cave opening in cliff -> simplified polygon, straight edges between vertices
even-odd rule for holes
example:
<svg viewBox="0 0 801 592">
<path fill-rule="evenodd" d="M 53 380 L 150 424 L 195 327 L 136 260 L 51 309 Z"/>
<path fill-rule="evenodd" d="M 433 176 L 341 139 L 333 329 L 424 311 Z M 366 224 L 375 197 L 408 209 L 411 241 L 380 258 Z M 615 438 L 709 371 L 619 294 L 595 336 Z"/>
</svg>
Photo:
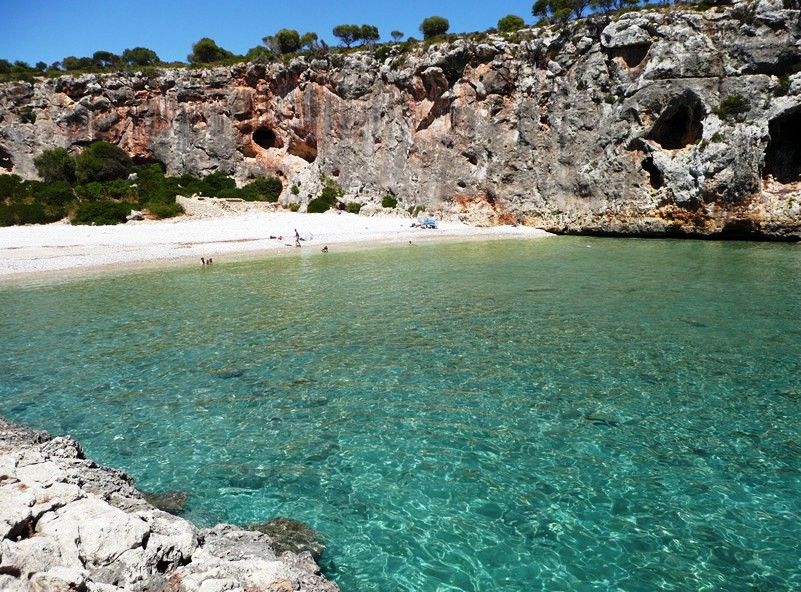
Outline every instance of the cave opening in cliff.
<svg viewBox="0 0 801 592">
<path fill-rule="evenodd" d="M 643 169 L 649 174 L 649 180 L 650 184 L 653 189 L 661 189 L 664 185 L 664 178 L 662 172 L 654 163 L 653 157 L 649 156 L 642 160 L 641 165 Z"/>
<path fill-rule="evenodd" d="M 672 100 L 665 110 L 661 113 L 648 135 L 649 139 L 656 141 L 662 147 L 669 150 L 681 149 L 700 140 L 703 133 L 703 120 L 705 116 L 705 110 L 698 96 L 691 92 L 686 92 Z"/>
<path fill-rule="evenodd" d="M 625 63 L 628 68 L 634 68 L 640 65 L 648 53 L 652 43 L 641 43 L 618 47 L 610 48 L 607 51 L 610 58 L 621 58 Z"/>
<path fill-rule="evenodd" d="M 252 137 L 253 142 L 262 148 L 267 149 L 280 147 L 281 145 L 279 140 L 275 133 L 272 129 L 265 127 L 260 127 L 253 132 Z"/>
<path fill-rule="evenodd" d="M 782 183 L 789 183 L 801 180 L 801 106 L 781 114 L 769 122 L 769 140 L 765 156 L 764 177 L 772 176 L 776 180 Z"/>
<path fill-rule="evenodd" d="M 11 171 L 13 168 L 13 162 L 11 154 L 4 148 L 0 145 L 0 169 Z"/>
</svg>

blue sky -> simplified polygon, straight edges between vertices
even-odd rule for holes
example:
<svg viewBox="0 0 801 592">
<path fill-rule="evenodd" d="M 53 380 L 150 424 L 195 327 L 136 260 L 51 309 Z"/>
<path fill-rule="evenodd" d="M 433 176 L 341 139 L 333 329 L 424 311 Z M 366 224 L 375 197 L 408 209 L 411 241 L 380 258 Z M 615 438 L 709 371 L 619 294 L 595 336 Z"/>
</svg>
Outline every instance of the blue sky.
<svg viewBox="0 0 801 592">
<path fill-rule="evenodd" d="M 0 0 L 0 58 L 26 61 L 32 64 L 40 60 L 49 63 L 69 55 L 90 56 L 96 49 L 119 53 L 127 47 L 143 46 L 154 49 L 164 61 L 185 60 L 193 42 L 204 36 L 212 37 L 223 47 L 240 54 L 261 42 L 261 38 L 283 27 L 295 28 L 302 32 L 313 31 L 332 43 L 331 29 L 334 25 L 344 23 L 373 24 L 379 27 L 383 40 L 388 40 L 390 30 L 397 29 L 420 38 L 419 22 L 427 16 L 437 14 L 449 18 L 452 32 L 484 30 L 495 25 L 500 17 L 510 13 L 518 14 L 531 23 L 531 0 L 403 0 L 396 2 L 383 2 L 379 0 L 227 0 L 135 0 Z"/>
</svg>

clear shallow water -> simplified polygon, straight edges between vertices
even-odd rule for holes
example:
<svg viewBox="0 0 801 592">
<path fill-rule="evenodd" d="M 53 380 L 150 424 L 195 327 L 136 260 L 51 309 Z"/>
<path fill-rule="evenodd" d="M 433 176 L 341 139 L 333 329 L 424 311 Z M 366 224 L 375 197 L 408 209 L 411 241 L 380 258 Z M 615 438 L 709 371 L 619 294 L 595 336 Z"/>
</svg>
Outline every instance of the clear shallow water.
<svg viewBox="0 0 801 592">
<path fill-rule="evenodd" d="M 309 522 L 329 544 L 322 566 L 344 591 L 699 590 L 791 590 L 801 585 L 801 248 L 792 245 L 562 238 L 556 240 L 423 246 L 218 265 L 215 269 L 172 269 L 20 289 L 0 287 L 0 412 L 8 418 L 78 438 L 93 459 L 128 471 L 147 490 L 182 489 L 191 494 L 186 516 L 201 524 L 264 521 L 281 514 Z"/>
</svg>

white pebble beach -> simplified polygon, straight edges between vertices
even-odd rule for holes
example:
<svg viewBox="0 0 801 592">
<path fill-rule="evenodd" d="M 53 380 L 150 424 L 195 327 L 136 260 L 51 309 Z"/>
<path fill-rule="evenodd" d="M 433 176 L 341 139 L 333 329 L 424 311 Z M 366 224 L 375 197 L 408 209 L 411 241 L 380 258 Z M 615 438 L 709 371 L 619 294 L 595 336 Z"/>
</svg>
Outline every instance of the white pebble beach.
<svg viewBox="0 0 801 592">
<path fill-rule="evenodd" d="M 200 266 L 200 258 L 214 258 L 215 265 L 246 256 L 282 252 L 306 252 L 328 246 L 330 252 L 359 246 L 418 243 L 435 240 L 461 240 L 507 238 L 539 238 L 553 235 L 539 229 L 521 226 L 474 227 L 458 222 L 440 221 L 436 230 L 413 227 L 413 218 L 389 216 L 364 216 L 335 211 L 319 214 L 280 212 L 252 212 L 214 217 L 182 216 L 168 220 L 131 222 L 114 226 L 75 226 L 65 223 L 0 228 L 0 277 L 7 280 L 25 276 L 73 271 L 106 270 L 196 261 Z M 293 245 L 295 228 L 303 238 L 300 250 Z"/>
</svg>

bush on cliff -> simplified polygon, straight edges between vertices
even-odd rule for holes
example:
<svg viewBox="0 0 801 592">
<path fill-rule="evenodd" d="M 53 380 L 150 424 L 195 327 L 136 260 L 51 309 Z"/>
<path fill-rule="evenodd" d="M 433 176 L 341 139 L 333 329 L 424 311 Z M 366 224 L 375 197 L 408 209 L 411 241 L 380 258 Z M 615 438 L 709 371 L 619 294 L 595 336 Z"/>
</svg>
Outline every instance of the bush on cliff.
<svg viewBox="0 0 801 592">
<path fill-rule="evenodd" d="M 131 66 L 146 66 L 155 65 L 161 63 L 160 59 L 156 52 L 148 48 L 142 47 L 136 47 L 124 50 L 121 56 L 122 61 Z"/>
<path fill-rule="evenodd" d="M 263 41 L 267 47 L 274 47 L 278 53 L 284 54 L 296 52 L 301 48 L 301 37 L 298 31 L 294 29 L 283 28 L 278 31 L 271 37 L 265 37 Z"/>
<path fill-rule="evenodd" d="M 358 25 L 352 24 L 342 24 L 334 27 L 332 31 L 333 35 L 338 38 L 345 47 L 350 48 L 354 42 L 360 39 L 361 29 Z"/>
<path fill-rule="evenodd" d="M 523 18 L 516 15 L 510 14 L 498 20 L 497 27 L 498 31 L 505 33 L 511 33 L 519 30 L 525 27 L 525 22 Z"/>
<path fill-rule="evenodd" d="M 78 182 L 83 183 L 112 180 L 126 177 L 132 171 L 132 162 L 127 153 L 118 146 L 107 142 L 95 142 L 84 148 L 82 152 L 75 158 L 75 172 Z"/>
<path fill-rule="evenodd" d="M 34 158 L 34 164 L 40 177 L 46 182 L 61 181 L 72 183 L 76 181 L 75 170 L 75 162 L 73 157 L 65 148 L 56 148 L 54 149 L 46 150 Z"/>
<path fill-rule="evenodd" d="M 448 31 L 450 26 L 449 22 L 446 18 L 439 16 L 432 16 L 423 20 L 420 26 L 420 31 L 424 34 L 424 39 L 428 40 L 438 36 L 445 35 Z"/>
<path fill-rule="evenodd" d="M 332 207 L 336 206 L 338 202 L 338 198 L 343 196 L 344 192 L 342 188 L 337 182 L 323 175 L 322 179 L 324 183 L 323 189 L 318 197 L 310 201 L 307 207 L 307 213 L 321 213 L 326 211 Z"/>
<path fill-rule="evenodd" d="M 233 56 L 233 53 L 218 46 L 215 41 L 207 37 L 202 38 L 192 46 L 192 52 L 187 58 L 191 64 L 207 64 L 224 60 Z"/>
<path fill-rule="evenodd" d="M 717 116 L 726 121 L 743 121 L 746 114 L 751 110 L 751 105 L 747 98 L 740 95 L 733 95 L 722 98 L 720 105 L 713 111 Z"/>
</svg>

